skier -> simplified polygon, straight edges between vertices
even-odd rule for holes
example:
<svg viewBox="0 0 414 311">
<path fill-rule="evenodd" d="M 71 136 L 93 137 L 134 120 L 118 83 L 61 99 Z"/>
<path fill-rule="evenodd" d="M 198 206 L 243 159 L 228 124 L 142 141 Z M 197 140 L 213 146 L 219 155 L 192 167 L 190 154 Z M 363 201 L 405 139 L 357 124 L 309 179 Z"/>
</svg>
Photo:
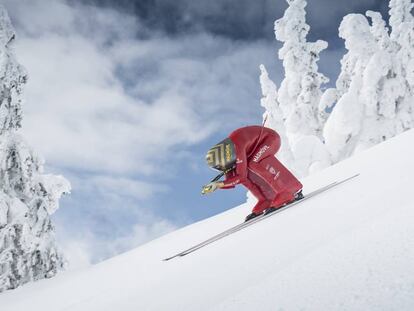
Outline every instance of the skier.
<svg viewBox="0 0 414 311">
<path fill-rule="evenodd" d="M 276 159 L 275 154 L 280 148 L 281 143 L 279 135 L 271 129 L 261 126 L 248 126 L 238 129 L 233 132 L 225 139 L 210 149 L 206 156 L 207 163 L 212 168 L 222 172 L 213 181 L 203 187 L 202 194 L 210 193 L 218 189 L 229 189 L 234 187 L 239 184 L 244 185 L 258 200 L 251 213 L 246 217 L 245 221 L 248 221 L 264 213 L 268 214 L 285 205 L 295 200 L 303 198 L 302 191 L 302 185 L 296 177 L 284 166 Z M 218 180 L 224 175 L 225 177 L 224 181 Z"/>
</svg>

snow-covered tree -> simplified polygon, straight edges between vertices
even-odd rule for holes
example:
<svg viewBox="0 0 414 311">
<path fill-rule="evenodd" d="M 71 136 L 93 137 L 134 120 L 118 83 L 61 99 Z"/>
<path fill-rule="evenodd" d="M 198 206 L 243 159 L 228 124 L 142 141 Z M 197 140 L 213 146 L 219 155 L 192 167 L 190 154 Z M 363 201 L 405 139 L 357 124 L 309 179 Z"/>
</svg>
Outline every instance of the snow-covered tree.
<svg viewBox="0 0 414 311">
<path fill-rule="evenodd" d="M 371 26 L 366 17 L 360 14 L 350 14 L 343 19 L 339 29 L 339 34 L 344 40 L 348 52 L 341 61 L 342 69 L 336 84 L 336 95 L 337 103 L 326 124 L 324 131 L 326 144 L 331 152 L 334 161 L 338 161 L 349 156 L 355 152 L 368 148 L 400 133 L 414 126 L 414 116 L 413 95 L 410 80 L 410 68 L 414 68 L 413 56 L 414 48 L 414 25 L 410 11 L 412 7 L 411 1 L 390 1 L 390 23 L 393 28 L 391 35 L 380 13 L 369 11 L 365 14 L 371 19 Z M 399 32 L 404 28 L 404 33 Z M 393 35 L 394 31 L 398 33 Z"/>
<path fill-rule="evenodd" d="M 412 12 L 414 5 L 411 0 L 390 0 L 390 30 L 379 12 L 366 11 L 366 16 L 359 14 L 350 14 L 345 16 L 339 28 L 339 36 L 345 40 L 345 46 L 348 51 L 341 61 L 341 72 L 337 79 L 335 88 L 329 88 L 322 93 L 321 86 L 329 80 L 318 71 L 319 53 L 328 46 L 325 41 L 307 42 L 309 27 L 306 23 L 306 0 L 287 0 L 289 6 L 283 17 L 275 22 L 275 31 L 276 39 L 284 43 L 279 52 L 279 58 L 284 61 L 285 77 L 278 92 L 262 67 L 261 79 L 263 95 L 262 104 L 266 109 L 266 114 L 270 120 L 269 126 L 283 133 L 288 147 L 290 168 L 301 176 L 345 158 L 358 151 L 363 150 L 409 129 L 414 127 L 414 19 Z"/>
<path fill-rule="evenodd" d="M 404 92 L 403 96 L 400 96 L 397 100 L 396 106 L 397 110 L 397 123 L 395 126 L 396 134 L 414 127 L 414 18 L 411 11 L 414 6 L 409 0 L 392 0 L 390 3 L 390 24 L 392 29 L 391 38 L 395 40 L 395 44 L 398 45 L 399 49 L 395 57 L 396 68 L 395 70 L 403 85 L 400 86 L 401 92 Z"/>
<path fill-rule="evenodd" d="M 360 95 L 363 85 L 363 77 L 364 71 L 368 64 L 376 49 L 376 44 L 375 39 L 371 32 L 369 23 L 365 16 L 358 14 L 348 14 L 343 20 L 339 28 L 339 36 L 345 40 L 345 46 L 348 52 L 341 61 L 341 72 L 336 83 L 336 95 L 339 99 L 328 119 L 324 129 L 324 133 L 325 141 L 335 161 L 348 157 L 353 152 L 358 141 L 364 115 L 364 107 Z"/>
<path fill-rule="evenodd" d="M 413 111 L 412 96 L 409 91 L 409 85 L 406 74 L 407 64 L 402 64 L 400 60 L 404 60 L 401 56 L 402 49 L 398 46 L 398 42 L 393 42 L 388 34 L 389 33 L 380 14 L 368 11 L 366 15 L 372 18 L 372 24 L 371 31 L 377 43 L 377 52 L 373 55 L 364 72 L 364 85 L 361 95 L 364 100 L 366 117 L 364 120 L 359 141 L 356 147 L 356 151 L 365 149 L 390 138 L 408 129 L 413 127 Z M 414 53 L 413 46 L 409 46 L 408 49 L 410 54 Z M 412 28 L 411 33 L 414 29 L 414 25 L 410 22 Z"/>
<path fill-rule="evenodd" d="M 296 133 L 304 135 L 320 135 L 322 128 L 318 118 L 318 109 L 320 98 L 322 94 L 321 85 L 329 81 L 323 74 L 318 72 L 318 67 L 319 53 L 323 50 L 327 48 L 327 42 L 320 40 L 316 42 L 307 42 L 307 36 L 310 28 L 306 21 L 306 13 L 305 8 L 307 4 L 305 0 L 288 0 L 289 6 L 285 12 L 283 17 L 275 22 L 275 31 L 276 39 L 283 42 L 283 46 L 279 51 L 279 57 L 283 62 L 285 73 L 285 78 L 282 82 L 280 87 L 278 99 L 285 116 L 287 130 L 291 133 Z"/>
<path fill-rule="evenodd" d="M 19 134 L 22 117 L 21 111 L 23 87 L 27 79 L 27 75 L 23 67 L 16 61 L 12 47 L 15 34 L 6 10 L 0 5 L 0 181 L 0 292 L 8 289 L 12 289 L 30 281 L 54 276 L 59 269 L 63 267 L 64 260 L 56 245 L 54 237 L 54 230 L 49 216 L 58 208 L 59 199 L 63 193 L 69 192 L 70 188 L 69 184 L 63 177 L 43 174 L 43 162 L 27 144 Z"/>
<path fill-rule="evenodd" d="M 284 143 L 288 141 L 286 136 L 286 132 L 284 123 L 282 110 L 280 109 L 280 105 L 277 99 L 278 95 L 277 88 L 276 84 L 270 79 L 267 71 L 264 65 L 260 66 L 261 73 L 260 77 L 260 81 L 262 93 L 261 106 L 265 108 L 265 112 L 263 115 L 263 119 L 266 120 L 265 125 L 270 128 L 276 130 L 280 136 L 282 141 L 281 149 L 278 153 L 278 157 L 285 165 L 289 167 L 293 167 L 293 156 L 290 149 L 289 145 Z"/>
<path fill-rule="evenodd" d="M 320 40 L 313 42 L 307 42 L 307 36 L 310 28 L 306 21 L 306 13 L 305 8 L 307 4 L 305 0 L 287 0 L 289 6 L 285 12 L 283 17 L 275 22 L 275 35 L 277 40 L 283 42 L 283 46 L 279 51 L 279 57 L 283 62 L 285 73 L 285 77 L 281 84 L 277 99 L 282 112 L 289 145 L 294 158 L 296 172 L 300 175 L 305 175 L 314 169 L 326 166 L 330 163 L 329 157 L 321 140 L 324 118 L 320 116 L 324 113 L 318 109 L 322 94 L 321 85 L 328 82 L 327 78 L 319 72 L 317 62 L 321 51 L 327 48 L 327 42 Z"/>
<path fill-rule="evenodd" d="M 370 29 L 379 49 L 385 51 L 392 53 L 396 51 L 397 47 L 393 42 L 390 37 L 390 32 L 387 26 L 385 21 L 382 16 L 380 12 L 370 11 L 370 10 L 366 12 L 366 16 L 371 19 L 371 27 Z"/>
<path fill-rule="evenodd" d="M 404 45 L 403 39 L 405 34 L 405 30 L 410 30 L 410 24 L 414 22 L 413 16 L 411 12 L 414 5 L 411 0 L 390 0 L 389 5 L 390 10 L 389 11 L 390 16 L 389 23 L 392 29 L 391 38 L 395 41 Z"/>
</svg>

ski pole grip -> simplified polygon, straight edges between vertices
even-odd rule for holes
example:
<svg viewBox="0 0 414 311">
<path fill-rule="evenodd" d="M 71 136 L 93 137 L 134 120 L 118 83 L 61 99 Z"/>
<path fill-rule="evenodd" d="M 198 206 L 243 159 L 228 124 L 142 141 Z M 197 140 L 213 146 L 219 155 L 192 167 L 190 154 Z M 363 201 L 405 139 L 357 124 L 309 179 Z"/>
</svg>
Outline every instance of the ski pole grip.
<svg viewBox="0 0 414 311">
<path fill-rule="evenodd" d="M 210 192 L 211 192 L 211 187 L 212 189 L 211 185 L 206 185 L 204 186 L 203 187 L 201 193 L 204 195 Z"/>
</svg>

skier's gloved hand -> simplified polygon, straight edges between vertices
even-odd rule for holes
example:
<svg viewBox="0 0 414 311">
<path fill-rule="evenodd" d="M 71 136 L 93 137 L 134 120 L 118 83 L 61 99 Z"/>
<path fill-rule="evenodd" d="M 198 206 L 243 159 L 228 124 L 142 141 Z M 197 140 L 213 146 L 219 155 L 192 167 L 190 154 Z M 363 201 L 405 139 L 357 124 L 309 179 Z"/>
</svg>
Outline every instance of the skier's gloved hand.
<svg viewBox="0 0 414 311">
<path fill-rule="evenodd" d="M 201 192 L 204 196 L 204 194 L 212 193 L 213 192 L 222 186 L 222 182 L 212 182 L 204 186 L 203 187 Z"/>
</svg>

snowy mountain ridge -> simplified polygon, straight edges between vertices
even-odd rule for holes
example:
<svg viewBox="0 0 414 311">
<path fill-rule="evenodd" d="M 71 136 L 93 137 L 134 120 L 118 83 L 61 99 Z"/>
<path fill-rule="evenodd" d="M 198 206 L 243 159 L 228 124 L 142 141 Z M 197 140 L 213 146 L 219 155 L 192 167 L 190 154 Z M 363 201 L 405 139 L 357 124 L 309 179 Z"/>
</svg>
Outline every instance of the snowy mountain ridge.
<svg viewBox="0 0 414 311">
<path fill-rule="evenodd" d="M 240 222 L 252 207 L 245 204 L 224 213 L 181 229 L 131 251 L 81 271 L 63 273 L 52 279 L 40 281 L 1 295 L 0 304 L 7 311 L 28 310 L 246 310 L 412 310 L 414 306 L 414 229 L 412 225 L 414 211 L 411 199 L 414 149 L 411 144 L 414 139 L 414 129 L 400 135 L 309 177 L 303 181 L 305 194 L 333 181 L 358 173 L 362 174 L 358 178 L 320 195 L 183 258 L 163 263 L 162 258 L 188 247 Z"/>
</svg>

